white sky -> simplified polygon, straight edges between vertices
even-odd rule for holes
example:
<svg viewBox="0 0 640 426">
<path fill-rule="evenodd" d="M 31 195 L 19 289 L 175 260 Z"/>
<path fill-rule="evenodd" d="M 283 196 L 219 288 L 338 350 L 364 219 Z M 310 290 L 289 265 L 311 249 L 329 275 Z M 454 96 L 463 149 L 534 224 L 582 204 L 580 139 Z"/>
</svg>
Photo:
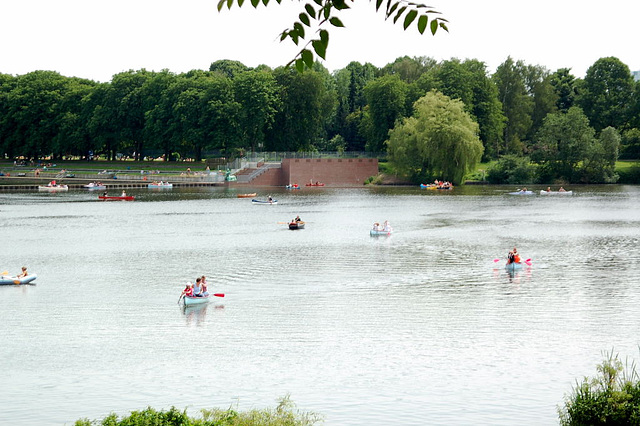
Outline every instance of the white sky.
<svg viewBox="0 0 640 426">
<path fill-rule="evenodd" d="M 288 40 L 278 42 L 279 33 L 294 23 L 305 2 L 284 0 L 280 6 L 273 0 L 268 7 L 252 8 L 249 0 L 242 7 L 217 13 L 215 0 L 0 0 L 0 73 L 19 75 L 36 70 L 53 70 L 65 75 L 109 82 L 115 73 L 143 68 L 156 71 L 166 68 L 177 73 L 198 69 L 207 69 L 212 62 L 222 59 L 238 60 L 251 68 L 263 63 L 273 67 L 286 64 L 299 50 Z M 640 0 L 612 0 L 604 3 L 591 0 L 424 0 L 448 19 L 449 33 L 438 31 L 436 36 L 420 35 L 414 25 L 404 32 L 400 23 L 394 24 L 375 11 L 375 2 L 359 0 L 354 8 L 339 14 L 347 28 L 332 28 L 325 66 L 331 71 L 345 67 L 351 61 L 370 62 L 380 68 L 400 56 L 429 56 L 438 60 L 475 58 L 485 62 L 491 72 L 509 56 L 532 65 L 541 65 L 552 71 L 564 67 L 572 68 L 574 76 L 583 77 L 588 67 L 601 57 L 616 56 L 633 70 L 640 70 L 640 30 L 637 22 L 640 16 Z"/>
</svg>

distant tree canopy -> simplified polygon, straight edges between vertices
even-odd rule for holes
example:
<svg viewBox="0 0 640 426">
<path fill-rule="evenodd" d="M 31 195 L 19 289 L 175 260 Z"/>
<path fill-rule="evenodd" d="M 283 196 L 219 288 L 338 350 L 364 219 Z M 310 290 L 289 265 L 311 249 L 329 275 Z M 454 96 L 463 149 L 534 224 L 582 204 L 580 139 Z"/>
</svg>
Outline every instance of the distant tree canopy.
<svg viewBox="0 0 640 426">
<path fill-rule="evenodd" d="M 117 74 L 108 83 L 65 77 L 53 71 L 37 71 L 17 76 L 0 74 L 0 152 L 7 158 L 26 158 L 99 155 L 113 160 L 120 153 L 137 159 L 161 157 L 166 160 L 188 157 L 198 159 L 207 156 L 266 150 L 289 151 L 334 149 L 352 151 L 370 151 L 384 156 L 389 133 L 400 121 L 415 114 L 414 103 L 434 89 L 459 103 L 478 128 L 477 133 L 483 147 L 483 160 L 495 160 L 507 155 L 531 158 L 549 179 L 598 182 L 616 180 L 609 164 L 617 154 L 626 159 L 640 158 L 640 83 L 632 80 L 628 67 L 615 58 L 601 58 L 590 68 L 584 80 L 574 77 L 566 67 L 552 73 L 542 67 L 530 65 L 508 58 L 490 75 L 485 64 L 477 59 L 435 61 L 430 58 L 404 56 L 380 68 L 368 63 L 353 62 L 331 73 L 318 62 L 302 74 L 290 68 L 248 67 L 238 61 L 224 60 L 213 62 L 208 70 L 195 70 L 180 74 L 164 71 L 131 70 Z"/>
</svg>

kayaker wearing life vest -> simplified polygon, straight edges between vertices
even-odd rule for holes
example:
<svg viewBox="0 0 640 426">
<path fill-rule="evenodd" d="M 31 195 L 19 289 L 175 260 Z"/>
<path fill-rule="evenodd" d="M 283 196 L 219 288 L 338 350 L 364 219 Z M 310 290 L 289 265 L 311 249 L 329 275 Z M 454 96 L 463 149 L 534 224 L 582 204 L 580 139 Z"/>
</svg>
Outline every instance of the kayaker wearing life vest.
<svg viewBox="0 0 640 426">
<path fill-rule="evenodd" d="M 520 257 L 517 251 L 517 249 L 515 246 L 512 251 L 509 252 L 508 256 L 508 260 L 507 264 L 516 263 L 520 263 Z"/>
</svg>

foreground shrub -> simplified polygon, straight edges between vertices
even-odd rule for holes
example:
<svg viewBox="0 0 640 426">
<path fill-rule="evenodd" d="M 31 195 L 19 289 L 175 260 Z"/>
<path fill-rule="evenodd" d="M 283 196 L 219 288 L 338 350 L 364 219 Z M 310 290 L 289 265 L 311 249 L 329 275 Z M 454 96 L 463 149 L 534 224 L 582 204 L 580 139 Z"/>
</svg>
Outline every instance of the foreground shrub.
<svg viewBox="0 0 640 426">
<path fill-rule="evenodd" d="M 561 425 L 565 426 L 600 425 L 640 425 L 640 382 L 634 364 L 624 366 L 617 356 L 609 355 L 602 364 L 597 366 L 599 375 L 592 379 L 584 378 L 582 383 L 577 383 L 571 394 L 565 398 L 565 405 L 558 409 Z"/>
<path fill-rule="evenodd" d="M 186 410 L 180 411 L 173 407 L 167 411 L 157 411 L 150 407 L 142 411 L 135 411 L 121 419 L 116 414 L 112 414 L 100 421 L 96 420 L 80 419 L 75 422 L 75 426 L 196 426 L 309 426 L 322 422 L 322 416 L 312 412 L 302 412 L 296 409 L 294 404 L 290 399 L 288 395 L 279 400 L 278 406 L 274 409 L 257 409 L 241 412 L 230 408 L 225 410 L 219 409 L 201 410 L 202 418 L 191 418 L 186 414 Z"/>
</svg>

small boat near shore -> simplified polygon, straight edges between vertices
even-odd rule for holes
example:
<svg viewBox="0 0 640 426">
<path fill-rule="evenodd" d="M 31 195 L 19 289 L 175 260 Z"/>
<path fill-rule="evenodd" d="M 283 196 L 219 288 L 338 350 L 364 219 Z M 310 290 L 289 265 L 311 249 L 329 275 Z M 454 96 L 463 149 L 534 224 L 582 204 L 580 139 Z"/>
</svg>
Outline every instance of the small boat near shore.
<svg viewBox="0 0 640 426">
<path fill-rule="evenodd" d="M 309 183 L 305 184 L 305 186 L 310 187 L 322 187 L 326 185 L 323 183 L 317 182 L 315 183 Z"/>
<path fill-rule="evenodd" d="M 23 277 L 17 278 L 19 277 L 5 276 L 7 275 L 0 276 L 0 285 L 18 285 L 29 284 L 37 278 L 37 274 L 30 274 Z"/>
<path fill-rule="evenodd" d="M 89 190 L 105 190 L 107 186 L 99 182 L 92 182 L 90 183 L 83 186 L 83 187 Z"/>
<path fill-rule="evenodd" d="M 262 200 L 252 199 L 252 203 L 254 204 L 273 205 L 277 204 L 278 202 L 278 201 L 274 199 L 270 200 Z"/>
<path fill-rule="evenodd" d="M 300 186 L 297 184 L 289 184 L 284 187 L 287 189 L 300 189 Z"/>
<path fill-rule="evenodd" d="M 541 190 L 540 193 L 540 195 L 573 195 L 573 191 L 551 191 Z"/>
<path fill-rule="evenodd" d="M 103 201 L 133 201 L 135 200 L 135 196 L 106 196 L 102 195 L 104 196 L 99 196 L 98 198 Z"/>
<path fill-rule="evenodd" d="M 148 188 L 153 189 L 168 189 L 173 188 L 173 184 L 172 184 L 168 182 L 164 182 L 160 181 L 161 182 L 153 182 L 148 184 Z"/>
<path fill-rule="evenodd" d="M 519 190 L 521 191 L 509 192 L 508 195 L 532 195 L 534 194 L 533 191 L 527 190 Z"/>
<path fill-rule="evenodd" d="M 251 198 L 257 196 L 257 193 L 248 193 L 244 194 L 237 194 L 237 198 Z"/>
<path fill-rule="evenodd" d="M 59 192 L 68 191 L 68 186 L 66 185 L 56 184 L 55 181 L 54 181 L 45 186 L 38 186 L 38 190 L 41 192 Z"/>
</svg>

